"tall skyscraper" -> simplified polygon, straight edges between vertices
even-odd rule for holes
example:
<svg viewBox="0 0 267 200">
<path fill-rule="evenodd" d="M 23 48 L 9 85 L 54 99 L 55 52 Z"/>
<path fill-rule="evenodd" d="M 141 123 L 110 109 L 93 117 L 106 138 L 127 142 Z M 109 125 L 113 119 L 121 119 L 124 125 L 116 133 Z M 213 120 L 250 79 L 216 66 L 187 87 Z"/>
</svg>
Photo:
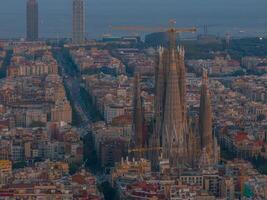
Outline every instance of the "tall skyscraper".
<svg viewBox="0 0 267 200">
<path fill-rule="evenodd" d="M 38 19 L 38 4 L 37 0 L 27 0 L 27 34 L 27 40 L 30 41 L 34 41 L 38 40 L 39 35 Z"/>
<path fill-rule="evenodd" d="M 85 39 L 85 1 L 83 0 L 73 0 L 73 25 L 72 42 L 75 44 L 80 44 L 84 43 Z"/>
</svg>

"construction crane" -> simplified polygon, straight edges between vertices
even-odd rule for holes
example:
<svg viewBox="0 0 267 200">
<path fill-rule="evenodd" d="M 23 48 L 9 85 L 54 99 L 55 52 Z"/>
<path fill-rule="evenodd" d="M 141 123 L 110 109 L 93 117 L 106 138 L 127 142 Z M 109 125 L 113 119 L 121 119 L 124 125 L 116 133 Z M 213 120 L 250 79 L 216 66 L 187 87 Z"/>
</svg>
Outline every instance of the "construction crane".
<svg viewBox="0 0 267 200">
<path fill-rule="evenodd" d="M 196 27 L 188 28 L 177 28 L 175 27 L 176 21 L 174 20 L 170 20 L 169 23 L 169 28 L 164 28 L 160 27 L 152 28 L 141 26 L 112 26 L 113 31 L 114 30 L 123 31 L 128 31 L 149 32 L 165 32 L 169 34 L 170 42 L 172 44 L 176 44 L 171 42 L 174 40 L 176 40 L 177 34 L 186 33 L 193 33 L 197 32 L 197 28 Z"/>
<path fill-rule="evenodd" d="M 149 148 L 138 148 L 128 149 L 128 153 L 136 153 L 136 152 L 140 154 L 145 152 L 154 151 L 161 151 L 162 149 L 162 147 L 153 147 Z"/>
<path fill-rule="evenodd" d="M 203 24 L 204 35 L 208 35 L 208 29 L 212 27 L 222 26 L 220 25 L 222 24 L 205 24 L 204 26 Z"/>
<path fill-rule="evenodd" d="M 188 33 L 192 33 L 197 32 L 197 29 L 195 27 L 189 28 L 167 28 L 169 29 L 163 28 L 150 28 L 142 26 L 112 26 L 113 31 L 114 30 L 125 31 L 132 31 L 149 32 L 173 32 L 177 34 L 188 32 Z"/>
<path fill-rule="evenodd" d="M 197 28 L 194 27 L 190 28 L 175 28 L 175 24 L 176 24 L 175 20 L 170 20 L 169 23 L 169 28 L 157 27 L 153 27 L 135 26 L 112 26 L 110 27 L 114 30 L 125 31 L 132 31 L 149 32 L 173 32 L 177 34 L 188 32 L 189 33 L 193 33 L 197 32 Z"/>
</svg>

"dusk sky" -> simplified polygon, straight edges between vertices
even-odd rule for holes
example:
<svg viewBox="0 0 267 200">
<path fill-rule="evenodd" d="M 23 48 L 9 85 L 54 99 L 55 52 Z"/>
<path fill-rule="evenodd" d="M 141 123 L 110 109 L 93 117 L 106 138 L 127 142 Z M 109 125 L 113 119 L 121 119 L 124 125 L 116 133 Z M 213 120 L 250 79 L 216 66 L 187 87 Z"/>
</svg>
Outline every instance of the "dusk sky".
<svg viewBox="0 0 267 200">
<path fill-rule="evenodd" d="M 131 25 L 162 26 L 167 24 L 168 20 L 174 18 L 177 22 L 177 26 L 189 27 L 190 26 L 202 26 L 205 24 L 217 25 L 210 28 L 210 32 L 216 33 L 229 31 L 237 35 L 240 30 L 246 31 L 246 34 L 264 34 L 267 30 L 267 14 L 266 10 L 267 4 L 267 0 L 174 0 L 87 0 L 86 21 L 88 36 L 93 38 L 99 36 L 104 33 L 109 33 L 109 25 Z M 40 33 L 41 37 L 47 37 L 59 35 L 64 36 L 68 36 L 71 31 L 71 0 L 39 0 L 40 20 Z M 0 37 L 23 37 L 25 32 L 25 0 L 2 0 L 0 10 Z"/>
</svg>

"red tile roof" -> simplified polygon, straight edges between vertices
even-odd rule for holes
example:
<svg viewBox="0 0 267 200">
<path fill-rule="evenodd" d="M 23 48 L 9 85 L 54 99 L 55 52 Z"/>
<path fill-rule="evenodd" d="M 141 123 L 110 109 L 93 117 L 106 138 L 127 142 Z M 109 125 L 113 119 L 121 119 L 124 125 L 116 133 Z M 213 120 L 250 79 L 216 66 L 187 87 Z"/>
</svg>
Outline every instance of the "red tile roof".
<svg viewBox="0 0 267 200">
<path fill-rule="evenodd" d="M 123 115 L 119 116 L 113 119 L 112 122 L 113 125 L 124 124 L 130 124 L 132 121 L 132 116 L 130 115 Z"/>
<path fill-rule="evenodd" d="M 235 138 L 234 136 L 235 141 L 240 142 L 246 140 L 248 140 L 248 134 L 244 132 L 238 132 L 235 136 Z"/>
<path fill-rule="evenodd" d="M 85 177 L 79 174 L 72 176 L 72 181 L 82 185 L 85 184 L 86 184 L 86 182 Z"/>
</svg>

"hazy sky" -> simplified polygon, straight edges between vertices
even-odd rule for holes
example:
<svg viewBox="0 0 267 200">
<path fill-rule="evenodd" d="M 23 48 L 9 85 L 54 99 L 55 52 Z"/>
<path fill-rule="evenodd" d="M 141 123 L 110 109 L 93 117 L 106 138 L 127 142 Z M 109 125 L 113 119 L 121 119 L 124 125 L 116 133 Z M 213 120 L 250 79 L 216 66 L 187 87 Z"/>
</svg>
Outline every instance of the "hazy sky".
<svg viewBox="0 0 267 200">
<path fill-rule="evenodd" d="M 249 34 L 263 34 L 267 33 L 267 0 L 86 0 L 87 9 L 86 7 L 87 30 L 89 37 L 96 37 L 103 33 L 109 32 L 109 25 L 139 25 L 154 26 L 167 24 L 169 19 L 176 19 L 178 26 L 201 26 L 205 24 L 217 25 L 210 28 L 210 31 L 215 33 L 219 32 L 222 34 L 228 31 L 236 33 L 240 30 L 244 30 Z M 58 34 L 62 36 L 68 36 L 71 32 L 71 0 L 39 0 L 40 20 L 40 36 L 55 36 Z M 0 37 L 23 37 L 25 33 L 25 0 L 1 0 L 0 7 Z"/>
</svg>

